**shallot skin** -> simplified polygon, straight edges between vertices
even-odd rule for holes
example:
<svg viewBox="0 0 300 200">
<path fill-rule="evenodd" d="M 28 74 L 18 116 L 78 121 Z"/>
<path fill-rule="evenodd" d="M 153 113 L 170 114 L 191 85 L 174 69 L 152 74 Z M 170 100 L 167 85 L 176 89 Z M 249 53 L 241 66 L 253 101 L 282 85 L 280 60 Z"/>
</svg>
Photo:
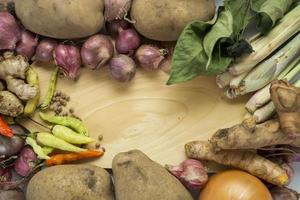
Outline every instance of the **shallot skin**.
<svg viewBox="0 0 300 200">
<path fill-rule="evenodd" d="M 109 21 L 123 19 L 126 15 L 131 7 L 132 1 L 133 0 L 105 0 L 105 9 L 104 16 L 106 21 Z"/>
<path fill-rule="evenodd" d="M 136 70 L 136 65 L 133 59 L 132 60 L 129 56 L 120 54 L 121 55 L 118 55 L 113 58 L 112 59 L 109 64 L 109 67 L 111 75 L 114 79 L 120 82 L 129 82 L 135 76 Z"/>
<path fill-rule="evenodd" d="M 116 40 L 116 44 L 115 44 L 117 52 L 121 54 L 126 54 L 134 52 L 141 44 L 141 39 L 138 33 L 133 29 L 129 29 L 123 30 L 124 29 L 119 29 L 119 34 Z"/>
<path fill-rule="evenodd" d="M 58 44 L 55 40 L 47 38 L 39 42 L 38 46 L 37 46 L 35 55 L 33 59 L 37 61 L 45 62 L 49 62 L 53 60 L 53 52 L 55 48 Z"/>
<path fill-rule="evenodd" d="M 21 40 L 17 43 L 16 50 L 17 54 L 24 56 L 29 60 L 32 58 L 35 53 L 36 48 L 38 44 L 38 39 L 37 35 L 34 34 L 26 30 L 22 30 L 21 33 Z"/>
<path fill-rule="evenodd" d="M 70 45 L 59 44 L 55 49 L 53 53 L 53 55 L 56 65 L 60 67 L 66 75 L 70 77 L 71 79 L 75 79 L 78 77 L 81 64 L 80 52 L 79 50 L 76 46 Z"/>
<path fill-rule="evenodd" d="M 143 45 L 139 47 L 136 52 L 135 57 L 139 65 L 140 66 L 147 70 L 151 70 L 158 69 L 160 65 L 160 63 L 166 58 L 164 57 L 167 53 L 167 50 L 161 49 L 158 48 L 158 47 L 150 45 Z"/>
<path fill-rule="evenodd" d="M 21 39 L 21 32 L 20 28 L 17 23 L 13 15 L 12 16 L 9 12 L 3 11 L 5 12 L 0 12 L 0 50 L 14 50 L 18 41 Z"/>
<path fill-rule="evenodd" d="M 83 45 L 81 49 L 81 56 L 83 64 L 87 67 L 94 70 L 94 69 L 98 69 L 103 66 L 107 64 L 114 54 L 114 47 L 110 39 L 106 36 L 98 34 L 93 36 L 86 41 Z"/>
</svg>

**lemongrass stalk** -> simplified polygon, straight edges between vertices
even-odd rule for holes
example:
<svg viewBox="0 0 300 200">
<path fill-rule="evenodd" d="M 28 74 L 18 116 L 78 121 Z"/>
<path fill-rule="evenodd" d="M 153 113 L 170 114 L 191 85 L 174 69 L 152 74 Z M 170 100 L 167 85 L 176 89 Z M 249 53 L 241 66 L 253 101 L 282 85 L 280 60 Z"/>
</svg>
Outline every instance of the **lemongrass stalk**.
<svg viewBox="0 0 300 200">
<path fill-rule="evenodd" d="M 233 78 L 230 82 L 230 88 L 235 88 L 233 89 L 239 88 L 240 85 L 243 80 L 248 74 L 248 72 L 246 72 Z"/>
<path fill-rule="evenodd" d="M 276 110 L 275 111 L 275 106 L 273 102 L 272 101 L 270 102 L 261 108 L 255 111 L 253 115 L 254 118 L 257 123 L 259 123 L 263 122 L 267 120 L 274 114 Z"/>
<path fill-rule="evenodd" d="M 259 107 L 261 107 L 271 100 L 270 89 L 271 84 L 269 84 L 254 94 L 247 103 L 246 106 L 245 106 L 248 111 L 252 113 L 256 111 Z M 292 62 L 278 77 L 279 80 L 283 79 L 287 79 L 289 81 L 291 80 L 298 70 L 299 73 L 300 69 L 300 56 Z"/>
<path fill-rule="evenodd" d="M 300 33 L 294 38 L 286 45 L 281 49 L 275 53 L 272 57 L 265 61 L 260 64 L 247 75 L 243 80 L 239 88 L 239 92 L 241 95 L 256 91 L 264 87 L 273 80 L 278 77 L 281 72 L 288 67 L 291 62 L 300 55 Z"/>
<path fill-rule="evenodd" d="M 230 82 L 234 77 L 231 73 L 227 72 L 225 72 L 219 75 L 217 75 L 216 80 L 216 82 L 219 88 L 224 88 L 228 86 L 229 86 Z"/>
<path fill-rule="evenodd" d="M 292 10 L 283 17 L 279 22 L 267 35 L 260 38 L 256 40 L 251 44 L 254 50 L 254 52 L 241 58 L 238 62 L 233 64 L 234 65 L 228 69 L 232 74 L 237 75 L 241 74 L 245 72 L 249 71 L 266 58 L 295 34 L 300 31 L 300 4 Z"/>
</svg>

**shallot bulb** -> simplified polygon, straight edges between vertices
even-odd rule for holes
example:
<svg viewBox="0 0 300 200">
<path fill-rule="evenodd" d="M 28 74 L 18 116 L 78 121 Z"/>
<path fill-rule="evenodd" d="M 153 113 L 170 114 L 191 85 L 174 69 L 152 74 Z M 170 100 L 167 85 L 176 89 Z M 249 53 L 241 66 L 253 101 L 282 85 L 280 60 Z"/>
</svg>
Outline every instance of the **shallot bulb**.
<svg viewBox="0 0 300 200">
<path fill-rule="evenodd" d="M 70 77 L 72 79 L 76 79 L 79 73 L 79 71 L 81 63 L 80 52 L 78 48 L 76 46 L 70 45 L 59 44 L 54 50 L 53 55 L 56 65 L 60 67 L 66 75 Z"/>
<path fill-rule="evenodd" d="M 135 75 L 136 71 L 136 65 L 133 59 L 132 60 L 129 56 L 120 54 L 121 55 L 118 55 L 113 58 L 112 59 L 109 64 L 109 67 L 111 75 L 115 80 L 122 82 L 127 82 L 131 80 Z"/>
<path fill-rule="evenodd" d="M 201 188 L 207 183 L 208 179 L 208 175 L 202 163 L 199 161 L 192 159 L 188 159 L 183 162 L 178 166 L 173 166 L 167 165 L 166 168 L 177 178 L 188 188 L 192 190 L 200 189 Z"/>
<path fill-rule="evenodd" d="M 275 187 L 270 190 L 270 191 L 272 195 L 273 200 L 299 200 L 300 196 L 300 194 L 297 192 L 293 190 L 286 187 Z"/>
<path fill-rule="evenodd" d="M 116 40 L 116 49 L 119 53 L 124 54 L 132 53 L 134 51 L 140 46 L 141 42 L 140 36 L 138 34 L 134 29 L 127 29 L 125 30 L 120 28 L 118 31 L 118 35 L 119 34 Z"/>
<path fill-rule="evenodd" d="M 24 30 L 22 30 L 21 33 L 21 40 L 17 43 L 16 50 L 17 54 L 21 55 L 25 57 L 29 60 L 32 58 L 35 52 L 35 50 L 38 44 L 38 37 L 32 33 L 28 31 Z"/>
<path fill-rule="evenodd" d="M 8 12 L 0 12 L 0 50 L 14 50 L 16 46 L 16 44 L 21 38 L 21 31 L 13 15 L 12 15 Z"/>
<path fill-rule="evenodd" d="M 37 156 L 34 152 L 31 147 L 27 146 L 25 146 L 19 154 L 19 156 L 17 160 L 15 161 L 14 168 L 16 172 L 20 175 L 24 177 L 26 177 L 31 173 L 33 169 L 36 165 L 38 160 Z"/>
<path fill-rule="evenodd" d="M 125 20 L 114 20 L 110 22 L 107 22 L 106 27 L 107 30 L 109 34 L 110 35 L 114 37 L 117 37 L 118 33 L 118 30 L 121 30 L 128 29 L 130 26 L 129 22 Z"/>
<path fill-rule="evenodd" d="M 123 19 L 127 14 L 130 8 L 131 8 L 132 0 L 105 0 L 105 11 L 104 16 L 106 21 L 110 21 L 119 19 Z"/>
<path fill-rule="evenodd" d="M 109 60 L 113 57 L 114 53 L 114 47 L 110 39 L 106 36 L 98 34 L 91 37 L 84 43 L 81 49 L 81 56 L 83 64 L 87 67 L 94 70 L 94 69 L 98 69 L 103 66 L 107 64 Z"/>
<path fill-rule="evenodd" d="M 167 50 L 163 49 L 160 49 L 157 47 L 149 45 L 141 45 L 136 52 L 135 57 L 139 65 L 145 69 L 150 70 L 158 69 L 160 65 L 160 63 L 166 58 L 164 57 L 167 53 Z"/>
<path fill-rule="evenodd" d="M 35 52 L 34 60 L 39 61 L 45 62 L 49 62 L 53 60 L 53 52 L 55 48 L 58 44 L 55 40 L 51 39 L 45 39 L 41 41 L 40 41 L 36 49 L 36 54 Z"/>
<path fill-rule="evenodd" d="M 4 168 L 0 168 L 0 183 L 3 182 L 7 182 L 11 181 L 12 177 L 12 173 L 10 169 L 8 168 L 2 169 Z"/>
</svg>

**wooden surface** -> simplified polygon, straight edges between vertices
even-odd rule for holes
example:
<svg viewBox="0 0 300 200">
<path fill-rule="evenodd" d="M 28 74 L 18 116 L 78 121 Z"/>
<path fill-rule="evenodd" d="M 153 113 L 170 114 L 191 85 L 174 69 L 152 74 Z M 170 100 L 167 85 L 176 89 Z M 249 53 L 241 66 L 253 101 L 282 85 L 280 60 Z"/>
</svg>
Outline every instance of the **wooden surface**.
<svg viewBox="0 0 300 200">
<path fill-rule="evenodd" d="M 117 153 L 134 149 L 139 149 L 145 152 L 152 159 L 162 164 L 176 164 L 185 159 L 184 148 L 184 143 L 194 140 L 207 140 L 217 129 L 230 126 L 241 121 L 245 113 L 244 109 L 245 99 L 237 101 L 228 101 L 223 96 L 223 91 L 217 88 L 214 77 L 202 77 L 184 84 L 173 86 L 166 86 L 165 83 L 169 76 L 162 71 L 150 72 L 146 72 L 140 69 L 132 82 L 126 84 L 117 82 L 111 79 L 107 70 L 103 69 L 99 71 L 91 71 L 83 69 L 79 80 L 75 82 L 64 78 L 58 80 L 58 89 L 66 93 L 71 96 L 71 101 L 70 105 L 75 108 L 75 113 L 82 118 L 89 129 L 90 135 L 96 139 L 99 135 L 103 135 L 104 138 L 101 144 L 106 150 L 106 155 L 102 158 L 91 162 L 105 168 L 111 167 L 111 162 L 113 158 Z M 53 66 L 47 66 L 43 65 L 34 65 L 34 68 L 39 72 L 43 98 L 47 88 L 49 79 Z M 28 121 L 23 124 L 32 131 L 37 131 L 42 129 Z M 33 117 L 38 120 L 37 116 Z"/>
</svg>

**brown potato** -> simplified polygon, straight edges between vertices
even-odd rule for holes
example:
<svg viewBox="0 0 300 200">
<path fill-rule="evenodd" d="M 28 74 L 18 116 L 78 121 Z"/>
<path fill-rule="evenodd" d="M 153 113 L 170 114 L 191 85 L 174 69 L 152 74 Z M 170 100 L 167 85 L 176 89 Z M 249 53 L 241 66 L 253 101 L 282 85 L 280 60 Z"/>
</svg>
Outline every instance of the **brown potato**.
<svg viewBox="0 0 300 200">
<path fill-rule="evenodd" d="M 116 156 L 113 160 L 113 173 L 115 186 L 116 198 L 118 200 L 191 200 L 193 199 L 189 193 L 181 183 L 163 167 L 157 163 L 151 160 L 142 152 L 137 150 L 133 150 L 125 153 L 121 153 Z"/>
<path fill-rule="evenodd" d="M 102 168 L 90 165 L 62 165 L 47 168 L 41 171 L 34 176 L 30 181 L 27 188 L 26 199 L 29 200 L 113 200 L 114 198 L 112 190 L 112 184 L 111 179 L 109 173 Z"/>
<path fill-rule="evenodd" d="M 59 39 L 70 39 L 86 37 L 96 33 L 102 28 L 104 21 L 103 15 L 104 5 L 103 0 L 40 0 L 16 0 L 15 4 L 16 10 L 16 14 L 26 28 L 31 31 L 41 35 Z"/>
<path fill-rule="evenodd" d="M 161 41 L 173 41 L 177 40 L 186 25 L 194 20 L 198 20 L 207 21 L 212 19 L 215 13 L 215 0 L 133 0 L 131 11 L 131 18 L 137 22 L 133 26 L 144 36 L 150 39 Z"/>
</svg>

